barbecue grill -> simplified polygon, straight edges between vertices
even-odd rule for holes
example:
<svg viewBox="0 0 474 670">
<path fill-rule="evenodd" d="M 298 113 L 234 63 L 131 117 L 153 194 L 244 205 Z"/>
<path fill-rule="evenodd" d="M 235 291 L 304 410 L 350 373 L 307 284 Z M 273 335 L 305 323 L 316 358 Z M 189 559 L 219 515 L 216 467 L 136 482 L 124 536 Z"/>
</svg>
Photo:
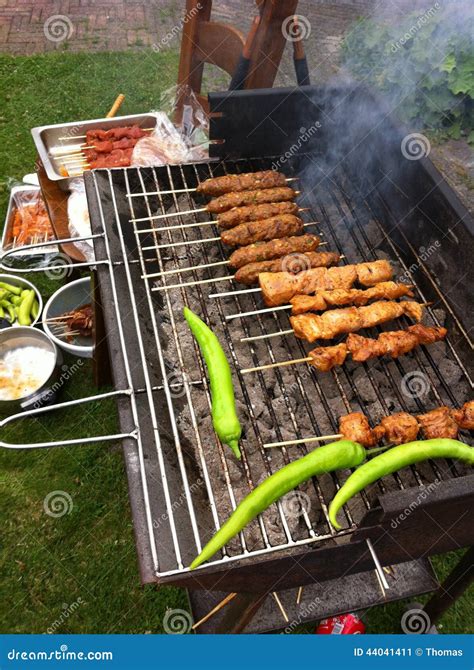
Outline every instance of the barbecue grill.
<svg viewBox="0 0 474 670">
<path fill-rule="evenodd" d="M 339 414 L 363 410 L 373 421 L 394 411 L 423 412 L 443 403 L 455 407 L 466 400 L 472 386 L 468 365 L 470 319 L 467 282 L 462 279 L 472 253 L 473 221 L 428 159 L 410 160 L 400 151 L 405 134 L 367 90 L 342 87 L 328 89 L 310 87 L 211 94 L 211 137 L 224 142 L 211 144 L 212 158 L 208 162 L 150 168 L 100 170 L 85 174 L 105 326 L 118 400 L 126 463 L 142 580 L 224 591 L 261 591 L 292 587 L 374 569 L 365 540 L 370 537 L 383 566 L 472 544 L 473 534 L 466 520 L 474 479 L 461 465 L 443 461 L 426 463 L 387 478 L 348 504 L 343 531 L 335 532 L 329 525 L 326 507 L 347 473 L 325 475 L 300 488 L 293 497 L 276 503 L 210 562 L 191 573 L 187 566 L 248 491 L 267 475 L 307 452 L 305 445 L 266 451 L 264 442 L 336 433 Z M 233 283 L 222 245 L 214 240 L 216 227 L 189 225 L 210 220 L 204 202 L 192 191 L 201 180 L 222 174 L 275 168 L 297 178 L 306 220 L 318 222 L 306 230 L 323 235 L 329 249 L 343 253 L 347 264 L 390 257 L 399 279 L 415 284 L 418 300 L 433 303 L 425 322 L 448 327 L 447 341 L 390 362 L 378 361 L 358 366 L 350 363 L 325 375 L 297 366 L 242 376 L 240 369 L 306 355 L 307 347 L 290 335 L 245 343 L 242 338 L 288 329 L 288 315 L 283 311 L 258 313 L 264 307 L 258 288 L 249 290 Z M 201 356 L 181 314 L 185 304 L 198 313 L 214 330 L 224 344 L 235 373 L 237 403 L 244 425 L 242 464 L 218 442 L 211 425 L 209 391 Z M 254 316 L 226 319 L 230 315 L 251 311 Z"/>
<path fill-rule="evenodd" d="M 121 428 L 119 434 L 30 445 L 0 445 L 12 448 L 32 448 L 122 439 L 142 582 L 179 585 L 214 593 L 253 593 L 243 604 L 248 619 L 262 593 L 350 577 L 376 568 L 383 582 L 382 566 L 420 563 L 417 559 L 473 544 L 473 530 L 466 518 L 473 501 L 474 478 L 463 465 L 447 461 L 427 462 L 387 477 L 348 503 L 341 532 L 329 525 L 327 506 L 348 473 L 327 474 L 310 481 L 266 511 L 208 563 L 191 572 L 188 565 L 249 490 L 269 474 L 309 451 L 309 444 L 265 450 L 263 444 L 337 433 L 339 415 L 362 410 L 373 422 L 397 410 L 418 414 L 440 405 L 460 406 L 472 391 L 469 334 L 472 324 L 467 276 L 473 251 L 474 221 L 426 156 L 414 156 L 406 146 L 413 137 L 397 125 L 370 91 L 342 86 L 328 88 L 306 87 L 211 94 L 211 160 L 199 163 L 158 167 L 97 170 L 85 175 L 95 253 L 96 331 L 106 337 L 115 391 L 64 403 L 61 407 L 107 397 L 116 397 Z M 298 365 L 243 374 L 243 369 L 307 356 L 307 346 L 290 334 L 266 337 L 288 329 L 288 311 L 266 309 L 258 289 L 236 285 L 204 201 L 193 189 L 208 176 L 276 168 L 297 181 L 308 232 L 316 233 L 349 264 L 387 257 L 394 264 L 396 279 L 414 284 L 417 300 L 430 304 L 425 323 L 448 328 L 447 340 L 389 362 L 378 359 L 359 366 L 351 361 L 325 375 Z M 185 305 L 198 313 L 219 336 L 234 370 L 237 405 L 243 427 L 241 463 L 216 438 L 210 415 L 210 395 L 202 358 L 181 314 Z M 55 409 L 49 406 L 5 419 L 2 424 Z M 432 590 L 434 581 L 430 572 L 419 589 Z M 345 601 L 351 609 L 364 599 L 353 595 Z"/>
</svg>

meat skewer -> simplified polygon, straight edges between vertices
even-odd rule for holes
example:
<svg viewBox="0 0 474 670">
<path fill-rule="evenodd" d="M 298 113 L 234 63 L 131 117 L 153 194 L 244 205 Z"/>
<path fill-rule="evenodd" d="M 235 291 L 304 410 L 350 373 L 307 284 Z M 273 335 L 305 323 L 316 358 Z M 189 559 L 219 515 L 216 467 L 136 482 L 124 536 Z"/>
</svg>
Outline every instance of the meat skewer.
<svg viewBox="0 0 474 670">
<path fill-rule="evenodd" d="M 456 439 L 460 430 L 474 430 L 474 400 L 466 402 L 460 409 L 453 409 L 443 406 L 432 410 L 426 413 L 414 416 L 405 412 L 400 412 L 382 418 L 379 424 L 371 430 L 367 417 L 359 412 L 353 412 L 339 418 L 339 434 L 314 437 L 264 444 L 265 448 L 323 441 L 329 439 L 333 440 L 342 438 L 358 442 L 367 448 L 372 447 L 383 439 L 393 445 L 404 444 L 416 440 L 421 430 L 424 439 L 447 438 Z"/>
<path fill-rule="evenodd" d="M 289 201 L 277 202 L 238 207 L 234 207 L 224 212 L 218 213 L 217 218 L 217 223 L 220 228 L 225 229 L 230 229 L 237 225 L 251 221 L 269 218 L 275 216 L 286 214 L 291 214 L 295 215 L 300 211 L 306 211 L 298 207 L 297 203 Z"/>
<path fill-rule="evenodd" d="M 180 216 L 202 212 L 209 212 L 218 214 L 229 210 L 235 207 L 252 206 L 269 203 L 279 203 L 285 201 L 291 201 L 301 193 L 289 187 L 277 187 L 261 190 L 245 191 L 234 193 L 229 193 L 218 197 L 210 201 L 205 207 L 188 210 L 182 210 L 163 214 L 131 219 L 131 221 L 136 222 L 161 219 L 176 216 Z"/>
<path fill-rule="evenodd" d="M 251 190 L 272 188 L 281 186 L 285 186 L 288 180 L 284 174 L 273 170 L 266 170 L 254 172 L 226 175 L 214 178 L 207 179 L 199 184 L 195 191 L 204 195 L 213 197 L 223 195 L 227 193 Z"/>
<path fill-rule="evenodd" d="M 332 339 L 342 334 L 376 326 L 404 315 L 420 322 L 423 314 L 423 306 L 415 301 L 405 301 L 401 302 L 389 301 L 377 301 L 367 306 L 359 307 L 350 307 L 325 311 L 322 315 L 307 313 L 290 317 L 290 322 L 296 337 L 311 342 L 321 339 Z"/>
<path fill-rule="evenodd" d="M 240 224 L 232 229 L 223 231 L 220 237 L 223 243 L 231 247 L 252 245 L 260 241 L 269 241 L 286 237 L 298 235 L 303 233 L 303 220 L 293 215 L 281 215 L 262 220 Z"/>
<path fill-rule="evenodd" d="M 206 208 L 209 212 L 216 213 L 226 212 L 234 207 L 237 207 L 287 201 L 292 201 L 300 193 L 289 187 L 285 186 L 266 189 L 243 191 L 234 193 L 227 193 L 213 199 L 208 203 Z"/>
<path fill-rule="evenodd" d="M 291 299 L 290 304 L 238 313 L 226 316 L 227 320 L 283 310 L 292 310 L 292 315 L 302 314 L 311 311 L 323 311 L 332 306 L 339 306 L 351 304 L 362 306 L 375 299 L 382 299 L 393 300 L 404 296 L 413 297 L 412 287 L 406 284 L 387 281 L 366 289 L 336 289 L 327 291 L 323 290 L 316 292 L 314 296 L 298 295 Z"/>
<path fill-rule="evenodd" d="M 262 273 L 259 277 L 259 283 L 262 290 L 264 301 L 267 306 L 277 306 L 287 303 L 296 295 L 309 295 L 318 290 L 350 289 L 356 281 L 365 286 L 370 286 L 390 280 L 393 272 L 390 263 L 384 259 L 376 261 L 345 266 L 326 270 L 318 268 L 312 269 L 295 276 L 290 273 Z"/>
<path fill-rule="evenodd" d="M 312 234 L 305 234 L 298 236 L 285 237 L 268 241 L 259 241 L 250 245 L 244 246 L 234 251 L 229 258 L 229 265 L 237 269 L 249 264 L 266 261 L 296 253 L 306 253 L 315 251 L 318 247 L 320 243 L 320 237 Z"/>
<path fill-rule="evenodd" d="M 307 363 L 321 372 L 327 372 L 337 365 L 342 365 L 350 352 L 355 361 L 362 362 L 374 357 L 380 357 L 385 355 L 395 358 L 407 353 L 422 344 L 430 344 L 442 340 L 446 337 L 447 329 L 440 327 L 433 327 L 416 324 L 409 327 L 405 330 L 383 332 L 376 339 L 350 335 L 345 342 L 332 346 L 318 347 L 309 352 L 308 356 L 304 358 L 265 365 L 241 370 L 242 374 L 263 370 L 303 363 Z"/>
<path fill-rule="evenodd" d="M 292 315 L 296 315 L 314 311 L 325 311 L 331 306 L 342 306 L 347 305 L 362 306 L 368 303 L 372 300 L 378 300 L 382 299 L 391 300 L 397 299 L 404 296 L 413 297 L 412 286 L 406 284 L 389 281 L 387 282 L 382 282 L 365 290 L 359 289 L 353 289 L 317 290 L 313 296 L 301 295 L 297 295 L 290 300 L 292 311 Z"/>
</svg>

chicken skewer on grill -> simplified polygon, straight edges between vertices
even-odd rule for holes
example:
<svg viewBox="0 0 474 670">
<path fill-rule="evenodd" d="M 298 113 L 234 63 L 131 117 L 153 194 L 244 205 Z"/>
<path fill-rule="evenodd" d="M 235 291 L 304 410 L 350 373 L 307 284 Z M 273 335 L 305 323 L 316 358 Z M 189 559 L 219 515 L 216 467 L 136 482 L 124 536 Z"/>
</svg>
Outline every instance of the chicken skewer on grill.
<svg viewBox="0 0 474 670">
<path fill-rule="evenodd" d="M 376 338 L 369 338 L 353 335 L 349 335 L 346 342 L 330 346 L 318 347 L 309 352 L 307 357 L 260 366 L 241 370 L 242 374 L 268 369 L 288 366 L 301 363 L 307 363 L 321 372 L 328 372 L 333 368 L 344 363 L 348 355 L 352 355 L 354 361 L 362 362 L 374 357 L 390 356 L 392 358 L 396 358 L 407 353 L 420 345 L 428 345 L 444 339 L 447 333 L 446 328 L 425 326 L 420 324 L 410 326 L 405 330 L 383 332 Z"/>
<path fill-rule="evenodd" d="M 424 439 L 430 439 L 443 438 L 456 439 L 460 430 L 474 430 L 474 400 L 466 402 L 460 409 L 453 409 L 443 406 L 437 408 L 423 414 L 413 416 L 406 412 L 399 412 L 389 416 L 383 417 L 378 425 L 372 429 L 366 416 L 360 412 L 353 412 L 339 418 L 339 433 L 334 435 L 312 437 L 264 444 L 265 448 L 323 441 L 330 439 L 346 439 L 358 442 L 369 449 L 383 439 L 393 445 L 405 444 L 416 440 L 421 430 Z"/>
<path fill-rule="evenodd" d="M 314 295 L 310 296 L 304 295 L 298 295 L 290 300 L 292 311 L 292 315 L 296 315 L 316 311 L 324 311 L 333 306 L 343 306 L 347 305 L 362 306 L 373 300 L 394 300 L 404 296 L 413 297 L 412 285 L 389 281 L 380 283 L 367 289 L 349 289 L 321 290 L 316 291 Z"/>
<path fill-rule="evenodd" d="M 343 266 L 326 270 L 318 268 L 308 270 L 297 275 L 283 272 L 277 273 L 262 273 L 259 277 L 259 283 L 262 290 L 264 301 L 267 306 L 278 306 L 288 303 L 295 295 L 309 295 L 318 290 L 350 289 L 357 280 L 361 285 L 369 287 L 391 279 L 393 272 L 390 263 L 384 260 Z"/>
<path fill-rule="evenodd" d="M 348 307 L 339 309 L 329 310 L 320 315 L 308 313 L 290 317 L 290 321 L 294 333 L 297 338 L 313 342 L 319 339 L 332 339 L 342 334 L 376 326 L 405 315 L 419 322 L 423 315 L 423 305 L 415 301 L 405 301 L 401 302 L 389 301 L 377 301 L 367 306 L 359 307 Z"/>
<path fill-rule="evenodd" d="M 226 316 L 227 320 L 283 310 L 292 310 L 292 316 L 312 311 L 323 311 L 332 306 L 343 306 L 353 304 L 358 307 L 379 299 L 394 300 L 404 296 L 413 297 L 412 286 L 390 281 L 380 283 L 367 289 L 348 289 L 318 290 L 314 296 L 298 295 L 291 299 L 290 304 L 280 306 L 273 308 L 264 308 L 247 312 L 241 312 Z"/>
</svg>

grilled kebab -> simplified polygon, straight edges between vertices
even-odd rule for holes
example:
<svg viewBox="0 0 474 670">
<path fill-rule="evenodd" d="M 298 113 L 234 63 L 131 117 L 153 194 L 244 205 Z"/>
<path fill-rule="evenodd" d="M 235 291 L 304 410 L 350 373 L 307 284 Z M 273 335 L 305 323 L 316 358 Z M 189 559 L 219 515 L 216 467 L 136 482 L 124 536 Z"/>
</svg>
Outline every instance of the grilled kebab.
<svg viewBox="0 0 474 670">
<path fill-rule="evenodd" d="M 270 260 L 288 255 L 294 253 L 308 253 L 316 250 L 320 243 L 320 237 L 310 234 L 304 234 L 304 235 L 288 237 L 266 241 L 260 241 L 253 244 L 236 249 L 229 258 L 229 265 L 237 269 L 247 264 Z"/>
<path fill-rule="evenodd" d="M 404 315 L 408 316 L 417 321 L 422 321 L 423 307 L 420 303 L 413 301 L 396 302 L 392 301 L 377 301 L 368 306 L 358 307 L 348 307 L 339 309 L 329 310 L 320 315 L 308 313 L 290 317 L 290 322 L 296 337 L 311 342 L 321 339 L 332 339 L 343 333 L 351 333 L 355 331 L 376 326 Z"/>
<path fill-rule="evenodd" d="M 196 189 L 197 192 L 207 196 L 219 196 L 228 193 L 259 189 L 267 189 L 286 185 L 286 178 L 284 174 L 273 170 L 264 170 L 255 172 L 226 175 L 214 178 L 207 179 L 199 184 Z"/>
<path fill-rule="evenodd" d="M 323 311 L 327 309 L 331 306 L 338 306 L 351 305 L 360 306 L 365 305 L 372 300 L 378 300 L 382 299 L 391 300 L 406 296 L 413 297 L 412 286 L 401 283 L 397 283 L 392 281 L 382 282 L 365 290 L 357 289 L 317 290 L 313 296 L 302 295 L 298 295 L 292 298 L 290 302 L 292 306 L 292 315 L 297 315 L 312 311 Z"/>
<path fill-rule="evenodd" d="M 271 273 L 260 273 L 259 282 L 266 306 L 276 306 L 286 304 L 296 295 L 309 295 L 318 290 L 350 289 L 356 281 L 365 286 L 372 286 L 378 283 L 390 280 L 392 276 L 392 269 L 390 263 L 383 260 L 331 268 L 316 268 L 307 270 L 296 275 L 287 272 Z"/>
<path fill-rule="evenodd" d="M 283 257 L 260 262 L 250 263 L 238 269 L 234 276 L 235 280 L 240 283 L 248 285 L 255 284 L 258 280 L 259 274 L 263 272 L 278 272 L 283 270 L 296 274 L 309 268 L 322 267 L 328 267 L 337 264 L 340 260 L 340 254 L 332 252 L 310 252 L 304 253 L 289 254 Z"/>
<path fill-rule="evenodd" d="M 297 192 L 291 188 L 287 186 L 230 193 L 227 193 L 212 200 L 207 204 L 206 209 L 212 213 L 220 213 L 231 209 L 234 207 L 238 207 L 286 201 L 291 201 L 296 197 Z"/>
<path fill-rule="evenodd" d="M 372 358 L 385 355 L 395 358 L 407 353 L 420 344 L 430 344 L 444 339 L 447 333 L 446 329 L 442 327 L 432 327 L 416 324 L 409 327 L 405 330 L 383 332 L 375 339 L 353 334 L 349 335 L 346 342 L 331 346 L 318 347 L 310 351 L 308 355 L 311 359 L 310 364 L 321 372 L 326 372 L 339 365 L 343 364 L 350 353 L 354 361 L 364 362 Z"/>
<path fill-rule="evenodd" d="M 385 439 L 391 444 L 402 444 L 416 440 L 418 433 L 422 431 L 425 439 L 444 438 L 457 439 L 459 429 L 474 430 L 474 401 L 468 401 L 459 409 L 453 409 L 443 406 L 421 415 L 413 416 L 405 412 L 400 412 L 383 418 L 378 426 L 371 430 L 367 417 L 359 412 L 354 412 L 340 418 L 339 427 L 339 432 L 347 439 L 361 443 L 366 447 L 372 447 L 380 440 Z"/>
<path fill-rule="evenodd" d="M 299 207 L 296 203 L 288 201 L 282 202 L 277 202 L 238 207 L 234 207 L 228 211 L 222 212 L 217 215 L 217 222 L 220 227 L 224 229 L 229 229 L 239 224 L 251 221 L 265 219 L 278 215 L 289 214 L 297 215 Z"/>
<path fill-rule="evenodd" d="M 223 243 L 229 246 L 241 246 L 250 245 L 260 241 L 267 241 L 297 235 L 303 232 L 303 222 L 300 218 L 293 215 L 281 215 L 267 219 L 240 224 L 232 229 L 221 232 L 221 239 Z"/>
</svg>

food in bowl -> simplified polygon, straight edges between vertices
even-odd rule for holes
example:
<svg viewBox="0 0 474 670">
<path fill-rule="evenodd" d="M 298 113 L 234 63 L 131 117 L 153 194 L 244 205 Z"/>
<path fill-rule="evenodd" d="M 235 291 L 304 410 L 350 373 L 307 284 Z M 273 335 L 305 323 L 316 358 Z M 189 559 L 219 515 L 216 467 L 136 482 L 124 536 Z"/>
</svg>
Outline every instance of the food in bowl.
<svg viewBox="0 0 474 670">
<path fill-rule="evenodd" d="M 0 358 L 0 400 L 9 401 L 24 398 L 32 394 L 44 385 L 50 377 L 55 368 L 56 357 L 53 351 L 47 351 L 41 346 L 28 345 L 30 346 L 19 346 L 6 351 Z"/>
</svg>

